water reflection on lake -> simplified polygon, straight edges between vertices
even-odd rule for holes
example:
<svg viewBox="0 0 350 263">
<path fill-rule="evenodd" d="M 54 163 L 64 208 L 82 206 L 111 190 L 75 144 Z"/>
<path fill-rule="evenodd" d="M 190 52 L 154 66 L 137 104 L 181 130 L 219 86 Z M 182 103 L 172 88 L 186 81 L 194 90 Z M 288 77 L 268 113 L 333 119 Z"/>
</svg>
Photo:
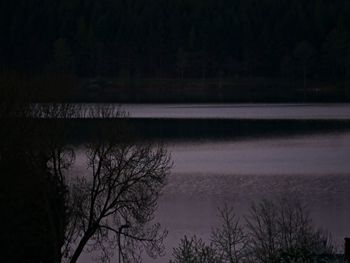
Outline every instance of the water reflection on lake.
<svg viewBox="0 0 350 263">
<path fill-rule="evenodd" d="M 174 162 L 174 168 L 164 192 L 159 201 L 159 205 L 155 219 L 170 231 L 166 241 L 167 255 L 155 262 L 167 262 L 171 258 L 172 249 L 184 235 L 196 235 L 206 240 L 210 235 L 211 228 L 217 225 L 217 208 L 225 203 L 234 205 L 237 215 L 243 216 L 249 209 L 251 201 L 258 201 L 264 198 L 276 198 L 287 195 L 296 195 L 309 206 L 315 224 L 328 229 L 333 235 L 336 241 L 341 244 L 344 237 L 350 235 L 350 133 L 335 133 L 331 134 L 295 136 L 291 137 L 230 140 L 220 141 L 184 142 L 172 143 L 168 145 Z M 87 262 L 91 255 L 84 255 L 81 262 Z M 78 164 L 83 165 L 82 160 L 78 155 Z M 153 262 L 155 261 L 145 258 L 144 262 Z"/>
<path fill-rule="evenodd" d="M 243 215 L 248 211 L 251 201 L 257 201 L 266 198 L 276 198 L 287 195 L 295 195 L 302 199 L 310 208 L 312 217 L 316 224 L 331 231 L 336 241 L 341 244 L 344 237 L 350 235 L 350 140 L 350 133 L 334 134 L 284 138 L 237 141 L 210 141 L 199 143 L 174 144 L 170 146 L 175 166 L 169 182 L 159 203 L 157 218 L 170 232 L 167 241 L 168 253 L 167 258 L 171 255 L 172 249 L 183 235 L 195 234 L 205 239 L 209 238 L 211 228 L 217 224 L 217 207 L 224 203 L 233 204 L 238 215 Z"/>
<path fill-rule="evenodd" d="M 300 136 L 277 138 L 243 139 L 239 141 L 228 140 L 222 141 L 208 141 L 193 143 L 189 142 L 170 145 L 169 149 L 172 153 L 172 157 L 174 161 L 174 167 L 173 172 L 178 173 L 191 174 L 196 173 L 219 174 L 257 174 L 261 175 L 302 174 L 336 174 L 350 171 L 350 132 L 333 134 Z"/>
<path fill-rule="evenodd" d="M 217 208 L 225 203 L 234 205 L 237 215 L 241 216 L 246 214 L 252 201 L 258 201 L 264 198 L 277 198 L 288 195 L 294 195 L 300 198 L 310 209 L 315 224 L 329 230 L 340 247 L 345 236 L 350 236 L 350 131 L 328 133 L 334 129 L 330 129 L 325 134 L 308 128 L 312 123 L 306 129 L 316 133 L 296 133 L 304 129 L 296 129 L 295 134 L 290 132 L 294 126 L 276 127 L 280 135 L 285 131 L 285 136 L 274 137 L 274 125 L 280 123 L 272 121 L 278 119 L 291 120 L 350 119 L 350 104 L 306 104 L 302 105 L 286 104 L 269 104 L 173 105 L 163 105 L 125 105 L 121 108 L 131 113 L 131 117 L 145 118 L 143 125 L 150 125 L 148 118 L 159 118 L 161 131 L 168 130 L 162 126 L 174 124 L 161 119 L 179 118 L 176 128 L 186 134 L 189 118 L 199 119 L 203 118 L 214 121 L 199 127 L 198 131 L 204 134 L 203 129 L 213 124 L 218 125 L 213 119 L 267 119 L 267 132 L 261 127 L 250 137 L 241 136 L 236 138 L 227 136 L 217 139 L 215 133 L 201 139 L 201 134 L 196 133 L 182 141 L 171 140 L 168 146 L 174 162 L 174 168 L 161 197 L 155 219 L 169 230 L 166 246 L 166 256 L 155 261 L 166 262 L 171 258 L 172 249 L 184 235 L 197 235 L 205 240 L 209 238 L 211 229 L 217 225 Z M 78 152 L 76 172 L 84 168 L 83 154 Z M 228 129 L 227 134 L 234 134 L 237 123 L 232 122 L 220 128 Z M 85 254 L 79 262 L 90 262 L 91 255 Z M 143 262 L 155 262 L 146 257 Z M 250 125 L 242 133 L 250 132 Z M 150 131 L 155 128 L 151 124 Z"/>
<path fill-rule="evenodd" d="M 107 107 L 114 108 L 116 113 L 119 108 L 126 111 L 131 118 L 142 118 L 181 119 L 285 119 L 301 119 L 305 120 L 310 119 L 316 120 L 325 119 L 350 119 L 350 103 L 312 103 L 308 104 L 276 103 L 271 103 L 267 104 L 261 103 L 253 103 L 249 104 L 245 103 L 223 104 L 135 104 L 84 103 L 80 104 L 83 110 L 99 107 Z"/>
<path fill-rule="evenodd" d="M 345 103 L 325 104 L 316 103 L 310 104 L 267 104 L 256 103 L 252 104 L 126 104 L 122 105 L 122 109 L 130 113 L 130 116 L 136 118 L 195 118 L 216 119 L 220 118 L 231 119 L 235 118 L 244 119 L 350 119 L 350 105 Z"/>
</svg>

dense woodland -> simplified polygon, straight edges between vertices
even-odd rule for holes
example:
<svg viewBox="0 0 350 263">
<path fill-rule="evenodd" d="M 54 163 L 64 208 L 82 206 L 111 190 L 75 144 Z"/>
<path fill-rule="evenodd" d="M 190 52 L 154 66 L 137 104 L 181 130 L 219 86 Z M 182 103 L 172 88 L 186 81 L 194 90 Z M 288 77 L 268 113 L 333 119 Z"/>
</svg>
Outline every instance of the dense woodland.
<svg viewBox="0 0 350 263">
<path fill-rule="evenodd" d="M 54 0 L 13 0 L 0 2 L 0 65 L 3 70 L 34 74 L 71 74 L 80 79 L 98 77 L 113 79 L 195 79 L 205 80 L 214 79 L 254 80 L 260 78 L 291 80 L 299 80 L 298 85 L 305 86 L 309 83 L 346 89 L 350 73 L 350 1 L 346 0 L 213 0 Z"/>
</svg>

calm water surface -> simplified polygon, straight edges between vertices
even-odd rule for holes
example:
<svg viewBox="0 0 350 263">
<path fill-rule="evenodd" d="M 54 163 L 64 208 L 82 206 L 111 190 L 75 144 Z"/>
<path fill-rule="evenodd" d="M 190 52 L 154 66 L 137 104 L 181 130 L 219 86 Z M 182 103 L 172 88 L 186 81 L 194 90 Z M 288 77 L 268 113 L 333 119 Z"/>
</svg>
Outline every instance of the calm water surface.
<svg viewBox="0 0 350 263">
<path fill-rule="evenodd" d="M 196 235 L 205 239 L 209 238 L 211 228 L 217 225 L 217 208 L 224 203 L 231 204 L 235 207 L 236 214 L 240 216 L 246 214 L 252 201 L 258 201 L 264 198 L 277 198 L 288 195 L 296 195 L 310 207 L 312 217 L 316 225 L 326 228 L 333 234 L 335 240 L 340 244 L 343 238 L 350 235 L 350 133 L 334 134 L 273 139 L 267 139 L 236 141 L 210 141 L 199 143 L 181 143 L 169 145 L 174 162 L 174 168 L 163 194 L 159 201 L 159 207 L 156 214 L 156 220 L 169 230 L 168 237 L 166 241 L 167 255 L 155 262 L 165 262 L 170 258 L 172 249 L 184 235 Z M 84 255 L 81 262 L 86 262 L 91 255 Z M 83 168 L 83 160 L 78 157 L 77 163 Z M 145 258 L 146 263 L 155 261 Z"/>
<path fill-rule="evenodd" d="M 308 205 L 315 224 L 331 231 L 335 239 L 340 245 L 344 237 L 350 235 L 350 133 L 318 136 L 308 136 L 279 139 L 267 139 L 240 141 L 206 142 L 199 144 L 180 144 L 171 146 L 175 167 L 168 184 L 160 201 L 157 217 L 163 225 L 169 229 L 167 244 L 168 248 L 175 246 L 183 235 L 193 234 L 209 239 L 211 228 L 217 224 L 217 208 L 224 203 L 231 204 L 235 207 L 236 214 L 240 216 L 246 214 L 252 201 L 258 201 L 264 198 L 278 198 L 282 196 L 293 195 L 297 196 Z M 172 254 L 169 248 L 168 253 Z"/>
<path fill-rule="evenodd" d="M 235 118 L 244 119 L 350 119 L 350 104 L 345 103 L 327 104 L 261 104 L 256 104 L 125 104 L 121 105 L 123 110 L 127 111 L 130 115 L 130 117 L 137 118 L 195 118 L 216 119 L 220 118 L 231 119 Z M 117 104 L 83 104 L 84 109 L 98 105 L 103 106 L 107 105 L 118 106 Z"/>
<path fill-rule="evenodd" d="M 341 245 L 344 237 L 350 235 L 350 132 L 318 135 L 309 135 L 278 138 L 268 138 L 236 140 L 218 140 L 172 143 L 168 145 L 174 162 L 174 167 L 168 183 L 159 201 L 159 207 L 156 214 L 156 220 L 170 231 L 166 241 L 167 255 L 155 262 L 166 262 L 171 258 L 172 249 L 184 235 L 197 235 L 205 240 L 209 239 L 211 228 L 217 225 L 217 208 L 225 203 L 233 205 L 238 216 L 246 214 L 252 201 L 258 201 L 264 198 L 277 198 L 288 195 L 295 195 L 308 205 L 315 225 L 325 228 L 331 232 L 336 242 Z M 319 105 L 310 106 L 304 105 L 301 109 L 293 105 L 286 105 L 269 108 L 254 105 L 255 114 L 249 106 L 245 116 L 260 116 L 268 118 L 282 116 L 284 111 L 289 112 L 288 118 L 294 118 L 298 116 L 302 118 L 350 118 L 350 107 L 346 105 L 335 105 L 331 106 Z M 175 109 L 176 114 L 197 114 L 198 108 L 180 108 Z M 228 108 L 223 108 L 221 116 L 232 116 L 232 106 Z M 83 158 L 78 154 L 76 170 L 83 169 Z M 80 262 L 88 262 L 91 255 L 84 255 Z M 140 118 L 142 112 L 135 108 L 133 113 Z M 243 106 L 237 110 L 242 114 L 247 107 Z M 152 118 L 158 113 L 152 108 Z M 155 261 L 145 258 L 144 262 L 153 262 Z M 164 109 L 167 105 L 160 105 L 159 108 Z M 306 108 L 306 114 L 301 114 Z"/>
</svg>

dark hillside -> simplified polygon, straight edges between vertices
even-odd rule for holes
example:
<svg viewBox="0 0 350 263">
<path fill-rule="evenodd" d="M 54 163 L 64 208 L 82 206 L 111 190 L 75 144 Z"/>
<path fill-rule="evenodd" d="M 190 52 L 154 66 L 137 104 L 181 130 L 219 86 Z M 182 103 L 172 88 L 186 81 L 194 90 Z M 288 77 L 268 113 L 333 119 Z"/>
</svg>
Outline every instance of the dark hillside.
<svg viewBox="0 0 350 263">
<path fill-rule="evenodd" d="M 294 89 L 299 88 L 309 91 L 315 87 L 322 90 L 330 88 L 338 98 L 349 100 L 348 92 L 350 73 L 350 2 L 346 0 L 331 1 L 327 0 L 160 0 L 148 1 L 144 0 L 14 0 L 0 2 L 0 67 L 7 72 L 9 70 L 37 76 L 56 75 L 65 76 L 62 81 L 61 89 L 70 84 L 65 78 L 77 77 L 85 97 L 79 92 L 78 98 L 104 100 L 109 97 L 100 87 L 93 95 L 85 95 L 91 92 L 83 80 L 98 77 L 113 81 L 112 93 L 115 100 L 124 100 L 116 86 L 124 86 L 127 100 L 132 99 L 134 93 L 130 89 L 136 85 L 145 94 L 152 98 L 158 94 L 150 88 L 152 82 L 166 80 L 167 84 L 175 81 L 185 81 L 190 94 L 197 92 L 193 86 L 188 84 L 191 78 L 202 84 L 203 93 L 206 100 L 219 100 L 205 90 L 214 79 L 217 87 L 222 88 L 222 80 L 230 80 L 233 84 L 224 88 L 224 96 L 232 91 L 237 94 L 241 92 L 242 88 L 237 91 L 233 89 L 242 80 L 248 79 L 254 82 L 249 88 L 260 87 L 262 95 L 268 85 L 277 79 L 286 83 Z M 41 85 L 50 94 L 57 92 L 58 86 L 50 87 L 42 80 Z M 186 97 L 199 101 L 198 95 Z M 268 79 L 262 83 L 256 80 L 261 78 Z M 285 85 L 277 85 L 275 92 Z M 257 100 L 267 100 L 261 95 Z M 58 79 L 52 77 L 51 84 Z M 277 100 L 283 100 L 282 96 L 277 96 Z M 66 93 L 71 99 L 73 95 Z"/>
</svg>

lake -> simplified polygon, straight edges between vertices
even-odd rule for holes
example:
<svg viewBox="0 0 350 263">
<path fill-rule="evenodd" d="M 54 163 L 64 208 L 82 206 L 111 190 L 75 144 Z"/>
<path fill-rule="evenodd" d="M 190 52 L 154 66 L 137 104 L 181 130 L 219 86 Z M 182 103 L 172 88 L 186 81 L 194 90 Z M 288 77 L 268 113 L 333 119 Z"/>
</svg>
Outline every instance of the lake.
<svg viewBox="0 0 350 263">
<path fill-rule="evenodd" d="M 241 104 L 122 104 L 122 109 L 129 113 L 131 118 L 159 118 L 168 119 L 166 118 L 193 119 L 199 118 L 206 119 L 350 119 L 350 104 L 344 103 L 333 103 L 324 104 L 320 103 L 306 104 L 293 104 L 289 103 L 281 104 L 264 104 L 260 103 L 248 104 L 243 103 Z M 88 104 L 81 104 L 84 109 L 96 106 L 111 106 L 117 108 L 118 104 L 99 104 L 92 103 Z"/>
<path fill-rule="evenodd" d="M 274 136 L 255 136 L 228 137 L 214 136 L 202 138 L 199 132 L 197 138 L 172 140 L 166 141 L 174 163 L 174 167 L 159 202 L 159 207 L 156 213 L 156 220 L 170 231 L 166 241 L 167 255 L 155 262 L 166 262 L 171 258 L 172 249 L 184 235 L 196 235 L 208 241 L 211 229 L 217 225 L 217 208 L 225 203 L 234 206 L 237 216 L 244 216 L 248 211 L 252 201 L 258 201 L 264 198 L 278 198 L 289 195 L 298 196 L 309 208 L 315 224 L 330 231 L 341 248 L 344 237 L 350 236 L 350 130 L 334 130 L 325 132 L 299 133 Z M 285 104 L 248 104 L 230 105 L 127 105 L 123 108 L 129 111 L 133 118 L 161 118 L 194 119 L 198 118 L 211 119 L 231 119 L 240 118 L 273 120 L 278 119 L 323 119 L 350 120 L 350 104 L 311 104 L 307 105 Z M 86 262 L 90 256 L 85 254 L 79 262 Z M 78 166 L 83 163 L 78 155 L 77 162 Z M 144 262 L 153 262 L 155 261 L 145 258 Z M 186 120 L 182 129 L 186 130 Z"/>
</svg>

